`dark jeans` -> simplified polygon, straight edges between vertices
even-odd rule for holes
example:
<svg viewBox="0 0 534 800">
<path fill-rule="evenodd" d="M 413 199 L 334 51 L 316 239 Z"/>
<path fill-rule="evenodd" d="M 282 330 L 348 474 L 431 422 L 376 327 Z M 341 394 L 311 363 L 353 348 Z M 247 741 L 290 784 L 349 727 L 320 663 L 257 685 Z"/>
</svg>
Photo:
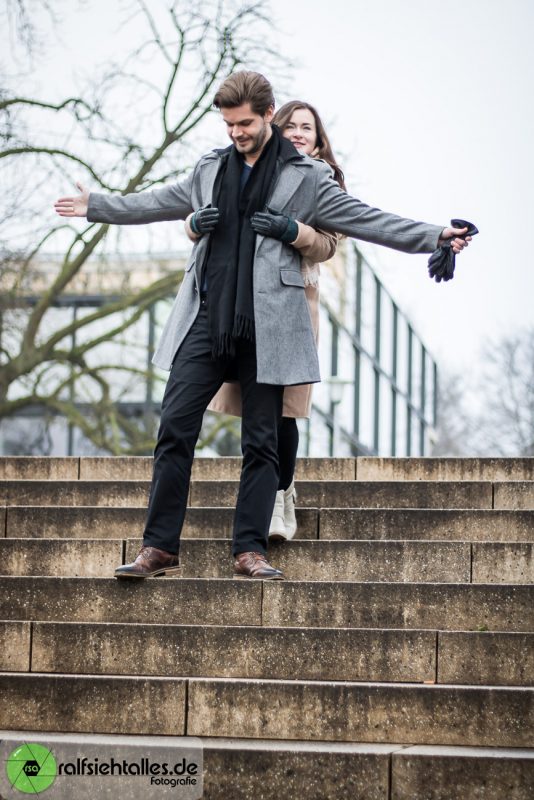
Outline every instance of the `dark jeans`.
<svg viewBox="0 0 534 800">
<path fill-rule="evenodd" d="M 143 543 L 174 554 L 178 554 L 180 537 L 186 510 L 194 450 L 201 428 L 203 415 L 212 397 L 220 387 L 230 367 L 236 370 L 241 387 L 243 405 L 241 443 L 243 462 L 234 521 L 232 551 L 234 555 L 251 551 L 266 553 L 268 534 L 279 478 L 277 446 L 277 433 L 282 411 L 283 387 L 257 383 L 255 343 L 239 341 L 235 363 L 222 359 L 212 360 L 207 321 L 207 308 L 203 301 L 196 320 L 179 349 L 173 364 L 162 403 L 160 427 L 154 457 L 154 467 Z"/>
</svg>

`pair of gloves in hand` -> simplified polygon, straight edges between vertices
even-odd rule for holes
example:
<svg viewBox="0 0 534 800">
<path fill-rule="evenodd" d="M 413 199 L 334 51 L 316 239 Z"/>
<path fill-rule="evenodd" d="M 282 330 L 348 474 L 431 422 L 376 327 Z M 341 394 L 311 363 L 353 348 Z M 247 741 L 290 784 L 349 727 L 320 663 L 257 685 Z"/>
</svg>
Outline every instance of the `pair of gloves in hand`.
<svg viewBox="0 0 534 800">
<path fill-rule="evenodd" d="M 455 269 L 455 255 L 450 242 L 446 242 L 433 252 L 428 263 L 428 270 L 430 278 L 438 282 L 451 280 L 453 278 Z M 459 238 L 464 239 L 469 236 L 473 236 L 479 232 L 474 224 L 462 219 L 451 219 L 451 226 L 457 228 L 468 228 L 465 234 Z"/>
<path fill-rule="evenodd" d="M 269 209 L 267 212 L 256 212 L 250 219 L 251 226 L 256 233 L 274 238 L 286 243 L 294 242 L 298 235 L 298 226 L 296 221 L 289 217 Z M 195 234 L 202 235 L 212 232 L 219 222 L 220 213 L 217 208 L 208 207 L 195 212 L 191 218 L 190 223 L 191 228 Z"/>
</svg>

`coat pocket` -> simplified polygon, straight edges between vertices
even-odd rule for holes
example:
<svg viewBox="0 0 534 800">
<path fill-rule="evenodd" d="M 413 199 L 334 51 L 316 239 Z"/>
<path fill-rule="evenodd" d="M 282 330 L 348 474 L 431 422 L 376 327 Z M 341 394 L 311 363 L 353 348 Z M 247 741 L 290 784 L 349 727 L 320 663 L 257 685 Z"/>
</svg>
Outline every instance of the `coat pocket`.
<svg viewBox="0 0 534 800">
<path fill-rule="evenodd" d="M 300 270 L 298 271 L 290 269 L 280 269 L 280 275 L 281 281 L 284 285 L 288 286 L 292 286 L 299 287 L 304 289 L 304 281 Z"/>
</svg>

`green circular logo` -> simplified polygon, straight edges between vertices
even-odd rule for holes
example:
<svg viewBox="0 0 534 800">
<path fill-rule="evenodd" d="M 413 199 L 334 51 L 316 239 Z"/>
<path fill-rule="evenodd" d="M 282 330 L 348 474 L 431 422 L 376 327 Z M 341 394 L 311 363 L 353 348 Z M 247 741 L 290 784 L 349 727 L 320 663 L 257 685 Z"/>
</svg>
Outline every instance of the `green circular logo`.
<svg viewBox="0 0 534 800">
<path fill-rule="evenodd" d="M 11 752 L 6 764 L 6 773 L 11 786 L 21 792 L 28 794 L 39 794 L 51 786 L 55 779 L 57 772 L 57 765 L 52 752 L 42 745 L 34 743 L 24 743 Z"/>
</svg>

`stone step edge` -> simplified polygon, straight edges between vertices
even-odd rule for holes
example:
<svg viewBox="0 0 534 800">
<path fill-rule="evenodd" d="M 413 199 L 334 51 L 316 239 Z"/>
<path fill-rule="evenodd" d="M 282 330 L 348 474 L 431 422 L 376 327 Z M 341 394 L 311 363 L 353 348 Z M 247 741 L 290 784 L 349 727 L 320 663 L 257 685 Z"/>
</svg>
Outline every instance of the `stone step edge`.
<svg viewBox="0 0 534 800">
<path fill-rule="evenodd" d="M 149 734 L 143 735 L 132 734 L 128 735 L 94 733 L 70 733 L 6 730 L 0 729 L 0 740 L 47 742 L 50 744 L 63 742 L 67 743 L 139 746 L 146 750 L 147 743 L 163 747 L 182 746 L 183 739 L 194 739 L 200 741 L 204 749 L 216 749 L 283 752 L 354 753 L 428 755 L 470 758 L 534 759 L 534 748 L 483 747 L 452 745 L 420 745 L 393 743 L 348 742 L 271 739 L 251 739 L 247 738 L 174 736 Z"/>
<path fill-rule="evenodd" d="M 330 687 L 337 688 L 352 686 L 360 688 L 387 690 L 422 690 L 426 692 L 454 691 L 462 693 L 490 691 L 494 693 L 505 693 L 516 692 L 534 696 L 534 686 L 478 684 L 462 684 L 440 683 L 427 684 L 420 682 L 369 681 L 354 681 L 303 679 L 246 678 L 238 677 L 222 677 L 175 675 L 171 676 L 131 675 L 112 673 L 82 673 L 20 672 L 0 671 L 0 679 L 36 679 L 40 678 L 58 680 L 64 679 L 85 681 L 90 680 L 103 683 L 107 680 L 134 681 L 175 682 L 180 681 L 186 683 L 252 684 L 295 687 L 304 686 Z"/>
<path fill-rule="evenodd" d="M 509 631 L 477 630 L 462 628 L 451 629 L 418 627 L 417 628 L 367 627 L 339 627 L 300 625 L 298 627 L 286 625 L 260 625 L 188 623 L 181 623 L 171 622 L 167 623 L 137 622 L 100 622 L 61 620 L 20 619 L 0 618 L 0 625 L 7 624 L 30 626 L 62 626 L 102 628 L 116 627 L 141 628 L 168 628 L 202 630 L 208 629 L 255 631 L 267 631 L 278 632 L 289 631 L 294 634 L 298 631 L 308 631 L 319 635 L 324 631 L 336 632 L 341 631 L 359 632 L 363 634 L 372 633 L 385 633 L 413 635 L 426 633 L 435 635 L 444 634 L 448 635 L 465 634 L 476 636 L 513 636 L 522 637 L 529 636 L 534 637 L 534 631 Z"/>
<path fill-rule="evenodd" d="M 395 582 L 379 581 L 337 581 L 333 580 L 317 581 L 295 581 L 287 578 L 282 581 L 274 581 L 262 579 L 254 579 L 246 580 L 230 577 L 207 577 L 185 578 L 162 577 L 148 581 L 157 580 L 160 585 L 164 582 L 169 585 L 174 579 L 183 584 L 187 582 L 192 583 L 218 582 L 223 583 L 234 582 L 240 585 L 251 585 L 264 584 L 284 586 L 293 585 L 300 588 L 307 585 L 312 586 L 320 584 L 321 590 L 329 585 L 340 586 L 344 589 L 349 586 L 367 586 L 371 585 L 379 587 L 390 586 L 412 586 L 419 587 L 423 590 L 427 587 L 467 587 L 479 590 L 485 588 L 491 590 L 504 591 L 504 589 L 514 590 L 520 588 L 533 588 L 534 584 L 530 583 L 518 583 L 506 584 L 484 583 L 435 582 L 427 581 L 423 582 L 409 581 Z M 22 575 L 0 575 L 0 581 L 64 581 L 106 581 L 115 585 L 120 582 L 114 577 L 57 576 L 39 575 L 34 576 Z"/>
<path fill-rule="evenodd" d="M 348 547 L 359 544 L 379 544 L 383 545 L 394 544 L 422 544 L 430 547 L 442 544 L 463 546 L 468 545 L 482 545 L 522 546 L 534 544 L 534 532 L 531 540 L 502 540 L 496 541 L 492 539 L 485 540 L 457 539 L 452 540 L 443 538 L 431 539 L 423 539 L 415 538 L 407 539 L 398 537 L 385 539 L 381 538 L 374 539 L 370 538 L 353 538 L 349 539 L 339 538 L 312 539 L 296 538 L 283 543 L 282 547 L 290 547 L 296 543 L 300 546 L 316 548 L 320 545 L 334 545 L 342 543 Z M 142 535 L 136 536 L 101 538 L 67 536 L 63 537 L 5 536 L 0 536 L 0 542 L 5 541 L 21 543 L 30 542 L 37 543 L 93 543 L 98 546 L 107 543 L 140 543 L 143 539 Z M 181 544 L 190 543 L 219 543 L 230 544 L 231 538 L 222 536 L 201 537 L 188 536 L 181 539 Z"/>
</svg>

